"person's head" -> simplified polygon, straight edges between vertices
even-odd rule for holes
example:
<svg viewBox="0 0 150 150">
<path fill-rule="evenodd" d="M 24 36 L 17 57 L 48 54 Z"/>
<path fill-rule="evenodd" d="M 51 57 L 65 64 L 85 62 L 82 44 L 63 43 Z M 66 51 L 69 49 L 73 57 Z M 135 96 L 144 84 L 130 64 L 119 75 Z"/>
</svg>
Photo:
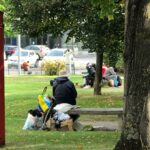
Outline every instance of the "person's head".
<svg viewBox="0 0 150 150">
<path fill-rule="evenodd" d="M 118 72 L 118 69 L 116 68 L 113 69 L 115 70 L 113 71 Z"/>
<path fill-rule="evenodd" d="M 60 76 L 68 76 L 67 71 L 65 70 L 60 70 L 59 75 Z"/>
<path fill-rule="evenodd" d="M 103 62 L 102 67 L 106 67 L 105 62 L 104 64 Z"/>
<path fill-rule="evenodd" d="M 91 68 L 92 64 L 88 63 L 86 65 L 86 69 L 87 69 Z"/>
<path fill-rule="evenodd" d="M 64 78 L 68 77 L 68 75 L 66 71 L 67 70 L 60 70 L 59 75 L 59 77 L 54 79 L 55 80 L 50 80 L 50 84 L 53 88 L 59 81 L 58 80 L 58 78 L 62 77 L 66 77 Z"/>
</svg>

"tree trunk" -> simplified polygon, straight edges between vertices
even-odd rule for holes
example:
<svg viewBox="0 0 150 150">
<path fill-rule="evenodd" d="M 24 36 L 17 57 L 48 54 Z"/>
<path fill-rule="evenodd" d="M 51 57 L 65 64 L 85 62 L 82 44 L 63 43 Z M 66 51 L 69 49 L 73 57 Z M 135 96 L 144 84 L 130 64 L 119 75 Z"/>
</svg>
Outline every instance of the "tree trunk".
<svg viewBox="0 0 150 150">
<path fill-rule="evenodd" d="M 96 53 L 96 72 L 95 76 L 94 89 L 94 95 L 101 95 L 101 87 L 102 75 L 102 71 L 101 67 L 102 69 L 103 57 L 103 53 L 97 52 Z"/>
<path fill-rule="evenodd" d="M 146 96 L 146 99 L 144 107 L 142 116 L 140 126 L 140 130 L 141 136 L 142 142 L 141 140 L 142 144 L 143 149 L 145 149 L 150 148 L 150 123 L 149 125 L 150 119 L 150 108 L 149 110 L 150 106 L 150 92 L 149 90 L 148 99 Z"/>
<path fill-rule="evenodd" d="M 148 0 L 126 0 L 126 11 L 125 34 L 125 51 L 124 55 L 125 69 L 125 90 L 124 94 L 125 98 L 124 114 L 123 119 L 123 126 L 121 135 L 120 139 L 116 145 L 115 150 L 146 150 L 150 149 L 149 128 L 150 114 L 149 110 L 150 100 L 149 96 L 150 80 L 150 13 L 148 14 L 150 3 Z"/>
</svg>

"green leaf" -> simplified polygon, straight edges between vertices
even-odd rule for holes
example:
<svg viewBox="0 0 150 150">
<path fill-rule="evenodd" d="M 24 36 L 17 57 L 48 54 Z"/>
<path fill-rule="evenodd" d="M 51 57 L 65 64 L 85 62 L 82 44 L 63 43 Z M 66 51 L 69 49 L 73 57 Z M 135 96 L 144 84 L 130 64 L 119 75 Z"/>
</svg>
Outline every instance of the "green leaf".
<svg viewBox="0 0 150 150">
<path fill-rule="evenodd" d="M 108 15 L 108 19 L 109 21 L 114 19 L 114 16 L 112 15 Z"/>
</svg>

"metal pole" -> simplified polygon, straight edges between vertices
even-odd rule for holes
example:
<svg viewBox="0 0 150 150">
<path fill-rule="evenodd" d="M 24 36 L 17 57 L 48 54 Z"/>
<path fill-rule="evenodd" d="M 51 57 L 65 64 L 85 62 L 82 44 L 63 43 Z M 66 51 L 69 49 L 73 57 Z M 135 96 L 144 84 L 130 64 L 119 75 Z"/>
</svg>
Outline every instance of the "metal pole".
<svg viewBox="0 0 150 150">
<path fill-rule="evenodd" d="M 0 12 L 0 146 L 6 145 L 5 144 L 5 103 L 4 88 L 5 90 L 4 85 L 4 40 L 3 25 L 3 14 L 4 13 Z"/>
<path fill-rule="evenodd" d="M 18 40 L 17 46 L 18 44 L 18 74 L 21 75 L 21 62 L 20 64 L 21 60 L 20 59 L 21 53 L 20 49 L 21 51 L 21 35 L 19 33 L 18 38 L 17 42 Z"/>
</svg>

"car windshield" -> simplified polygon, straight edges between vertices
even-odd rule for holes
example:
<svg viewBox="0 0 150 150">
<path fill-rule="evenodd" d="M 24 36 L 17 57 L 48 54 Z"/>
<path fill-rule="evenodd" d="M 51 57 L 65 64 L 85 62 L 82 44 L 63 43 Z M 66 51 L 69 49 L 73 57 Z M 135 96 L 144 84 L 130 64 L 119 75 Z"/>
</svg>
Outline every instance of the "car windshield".
<svg viewBox="0 0 150 150">
<path fill-rule="evenodd" d="M 27 56 L 28 56 L 28 52 L 22 51 L 21 50 L 20 56 L 24 56 L 22 57 Z M 14 55 L 13 53 L 13 56 L 18 56 L 19 54 L 17 51 Z"/>
<path fill-rule="evenodd" d="M 10 50 L 18 48 L 15 46 L 4 46 L 4 50 Z"/>
<path fill-rule="evenodd" d="M 63 56 L 63 51 L 62 51 L 54 50 L 56 51 L 51 51 L 46 55 L 49 56 L 57 56 L 55 57 L 59 56 Z"/>
<path fill-rule="evenodd" d="M 29 50 L 34 49 L 30 46 L 27 46 L 22 49 L 24 49 Z"/>
</svg>

